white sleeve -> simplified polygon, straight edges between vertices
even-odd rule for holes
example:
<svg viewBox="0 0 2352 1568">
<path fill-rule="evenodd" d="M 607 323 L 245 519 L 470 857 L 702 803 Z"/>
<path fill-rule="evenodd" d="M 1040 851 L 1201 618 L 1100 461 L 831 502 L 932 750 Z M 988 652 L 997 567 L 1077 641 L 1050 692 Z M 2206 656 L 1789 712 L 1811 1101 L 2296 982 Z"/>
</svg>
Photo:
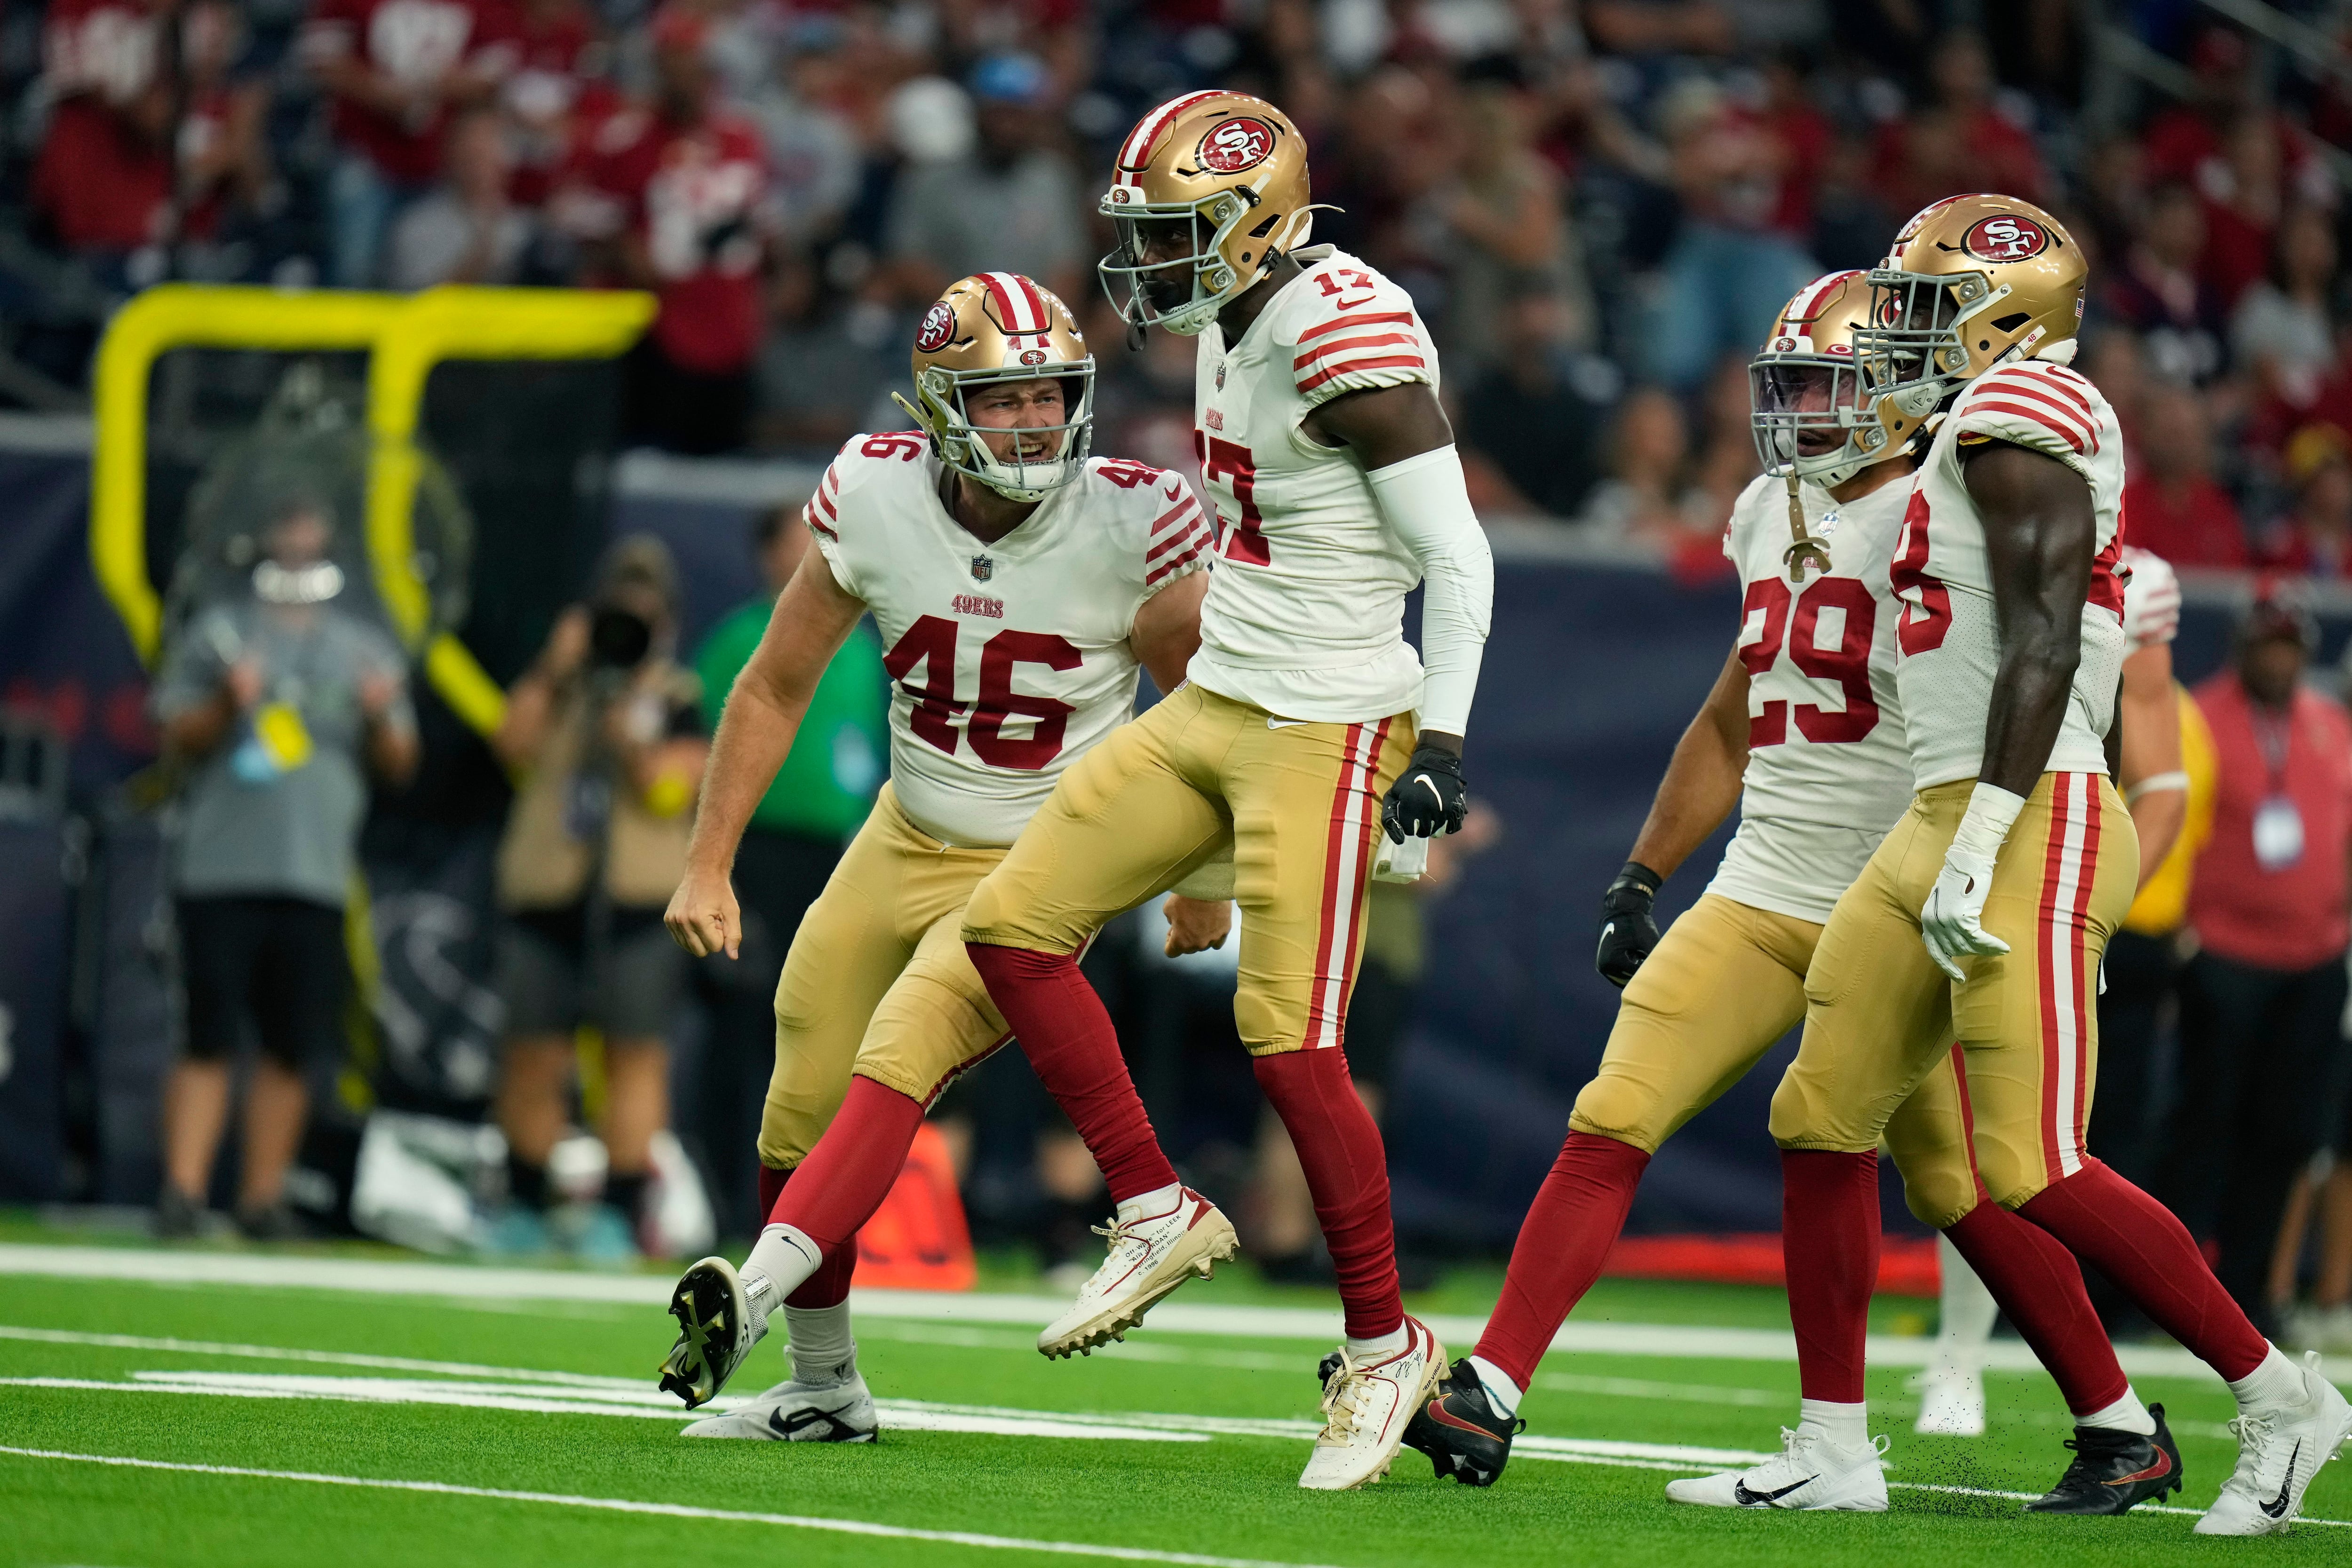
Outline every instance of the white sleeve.
<svg viewBox="0 0 2352 1568">
<path fill-rule="evenodd" d="M 1425 685 L 1418 718 L 1422 729 L 1465 734 L 1490 622 L 1493 594 L 1493 564 L 1489 547 L 1471 506 L 1457 450 L 1450 444 L 1367 474 L 1387 522 L 1421 565 L 1424 581 L 1422 652 Z"/>
</svg>

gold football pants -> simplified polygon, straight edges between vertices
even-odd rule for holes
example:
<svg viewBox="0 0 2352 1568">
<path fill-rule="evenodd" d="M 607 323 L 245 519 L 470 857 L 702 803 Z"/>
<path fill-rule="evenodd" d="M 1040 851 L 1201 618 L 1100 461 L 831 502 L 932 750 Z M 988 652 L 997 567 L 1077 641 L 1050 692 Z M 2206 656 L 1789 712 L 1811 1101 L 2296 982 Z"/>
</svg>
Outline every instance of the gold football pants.
<svg viewBox="0 0 2352 1568">
<path fill-rule="evenodd" d="M 1600 1069 L 1578 1097 L 1570 1123 L 1574 1130 L 1612 1138 L 1651 1153 L 1749 1071 L 1769 1048 L 1806 1017 L 1805 977 L 1824 927 L 1709 893 L 1675 921 L 1626 988 Z M 1961 1087 L 1948 1051 L 1887 1120 L 1884 1138 L 1904 1178 L 1908 1207 L 1925 1223 L 1940 1230 L 1966 1215 L 1977 1203 Z"/>
<path fill-rule="evenodd" d="M 2009 944 L 2009 953 L 1961 959 L 1968 977 L 1954 983 L 1937 967 L 1923 945 L 1919 917 L 1968 804 L 1973 781 L 1960 780 L 1921 792 L 1840 903 L 1824 931 L 1806 984 L 1807 1014 L 1802 1046 L 1774 1096 L 1770 1130 L 1782 1147 L 1844 1151 L 1874 1148 L 1889 1119 L 1958 1039 L 1965 1058 L 1976 1166 L 1991 1197 L 2012 1210 L 2081 1166 L 2096 1069 L 2096 978 L 2106 942 L 2130 904 L 2137 870 L 2137 841 L 2126 810 L 2103 775 L 2044 773 L 2000 850 L 1981 919 L 1985 930 Z"/>
<path fill-rule="evenodd" d="M 1416 732 L 1411 714 L 1360 724 L 1293 722 L 1188 684 L 1074 763 L 997 869 L 972 894 L 962 934 L 970 942 L 1073 954 L 1108 920 L 1182 878 L 1232 836 L 1241 928 L 1235 1019 L 1241 1039 L 1255 1056 L 1339 1044 L 1358 964 L 1382 796 L 1412 752 Z"/>
<path fill-rule="evenodd" d="M 888 784 L 797 930 L 776 991 L 776 1061 L 763 1112 L 758 1151 L 763 1166 L 791 1169 L 803 1159 L 838 1111 L 853 1074 L 866 1076 L 928 1106 L 952 1079 L 1004 1042 L 1008 1030 L 968 958 L 960 934 L 966 900 L 1005 853 L 1001 848 L 954 848 L 928 837 L 907 821 Z"/>
</svg>

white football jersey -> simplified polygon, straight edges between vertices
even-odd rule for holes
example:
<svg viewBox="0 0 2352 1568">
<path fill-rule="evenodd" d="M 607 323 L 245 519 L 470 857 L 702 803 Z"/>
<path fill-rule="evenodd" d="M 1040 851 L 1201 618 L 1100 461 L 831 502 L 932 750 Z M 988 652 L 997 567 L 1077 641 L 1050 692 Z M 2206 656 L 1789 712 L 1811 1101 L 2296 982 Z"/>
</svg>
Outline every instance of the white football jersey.
<svg viewBox="0 0 2352 1568">
<path fill-rule="evenodd" d="M 1784 562 L 1790 538 L 1785 479 L 1759 476 L 1735 504 L 1723 547 L 1744 587 L 1738 653 L 1748 673 L 1749 747 L 1738 827 L 1708 891 L 1742 904 L 1822 924 L 1913 799 L 1911 761 L 1896 690 L 1895 627 L 1900 608 L 1890 587 L 1890 568 L 1910 488 L 1900 478 L 1844 504 L 1808 483 L 1799 493 L 1810 530 L 1827 543 L 1832 570 L 1793 583 Z"/>
<path fill-rule="evenodd" d="M 1328 246 L 1297 253 L 1307 270 L 1283 286 L 1233 346 L 1213 323 L 1197 340 L 1195 446 L 1205 486 L 1217 514 L 1218 569 L 1202 613 L 1202 644 L 1189 669 L 1199 685 L 1292 719 L 1357 723 L 1414 708 L 1421 697 L 1422 664 L 1402 632 L 1404 598 L 1421 579 L 1420 563 L 1389 528 L 1361 464 L 1349 449 L 1323 446 L 1301 428 L 1311 410 L 1341 392 L 1418 382 L 1438 386 L 1438 357 L 1408 295 L 1363 262 Z"/>
<path fill-rule="evenodd" d="M 803 514 L 838 585 L 868 606 L 879 629 L 891 683 L 892 784 L 902 810 L 923 832 L 956 846 L 1010 845 L 1070 762 L 1132 715 L 1139 669 L 1128 641 L 1139 606 L 1173 580 L 1208 567 L 1213 536 L 1197 500 L 1181 476 L 1129 462 L 1093 457 L 1079 478 L 1050 493 L 1031 516 L 994 544 L 983 544 L 952 519 L 940 496 L 942 468 L 919 434 L 854 435 L 829 466 Z"/>
<path fill-rule="evenodd" d="M 1901 601 L 1898 677 L 1918 789 L 1978 777 L 1990 699 L 1998 675 L 2000 645 L 1984 530 L 1961 472 L 1963 446 L 1995 438 L 2044 453 L 2073 467 L 2090 486 L 2095 515 L 2091 581 L 2081 614 L 2081 656 L 2059 735 L 2044 770 L 2101 774 L 2124 651 L 2124 588 L 2118 570 L 2124 465 L 2124 442 L 2114 410 L 2089 380 L 2063 366 L 2031 360 L 2002 367 L 1975 379 L 1952 404 L 1912 489 L 1892 580 Z"/>
<path fill-rule="evenodd" d="M 2171 643 L 2177 635 L 2181 601 L 2179 581 L 2170 563 L 2150 551 L 2127 544 L 2120 551 L 2120 562 L 2126 575 L 2123 617 L 2126 658 L 2146 647 Z"/>
</svg>

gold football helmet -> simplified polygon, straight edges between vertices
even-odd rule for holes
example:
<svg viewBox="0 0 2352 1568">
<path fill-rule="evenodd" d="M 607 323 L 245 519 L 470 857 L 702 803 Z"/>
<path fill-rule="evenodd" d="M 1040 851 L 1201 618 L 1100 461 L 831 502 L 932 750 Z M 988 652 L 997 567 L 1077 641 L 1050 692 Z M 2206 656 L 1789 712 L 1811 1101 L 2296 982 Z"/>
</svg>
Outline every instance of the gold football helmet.
<svg viewBox="0 0 2352 1568">
<path fill-rule="evenodd" d="M 1035 501 L 1079 476 L 1090 450 L 1095 364 L 1066 304 L 1049 290 L 1023 275 L 988 271 L 956 282 L 924 313 L 912 352 L 913 403 L 896 392 L 891 395 L 930 438 L 945 465 L 1016 501 Z M 1050 378 L 1062 382 L 1065 414 L 1061 423 L 1021 427 L 1001 457 L 969 418 L 968 397 L 974 389 L 992 383 Z"/>
<path fill-rule="evenodd" d="M 1895 455 L 1904 444 L 1889 439 L 1876 419 L 1876 394 L 1866 387 L 1854 351 L 1854 335 L 1869 316 L 1873 290 L 1864 271 L 1851 270 L 1823 276 L 1802 287 L 1784 308 L 1750 366 L 1752 433 L 1765 472 L 1778 478 L 1792 475 L 1827 487 L 1842 485 L 1864 467 Z"/>
<path fill-rule="evenodd" d="M 2030 203 L 1990 193 L 1948 197 L 1916 214 L 1898 235 L 1884 262 L 1867 276 L 1872 293 L 1870 318 L 1854 334 L 1854 345 L 1890 444 L 1899 445 L 1961 384 L 2003 363 L 2034 357 L 2064 364 L 2073 359 L 2083 310 L 2088 264 L 2081 249 L 2056 219 Z"/>
<path fill-rule="evenodd" d="M 1106 290 L 1124 320 L 1136 327 L 1157 325 L 1180 335 L 1196 335 L 1214 319 L 1224 303 L 1257 281 L 1276 256 L 1307 245 L 1312 219 L 1306 148 L 1299 131 L 1278 109 L 1256 98 L 1233 92 L 1198 91 L 1168 101 L 1143 117 L 1122 143 L 1098 210 L 1114 222 L 1119 245 L 1097 264 Z M 1172 254 L 1161 254 L 1176 225 L 1184 231 Z"/>
</svg>

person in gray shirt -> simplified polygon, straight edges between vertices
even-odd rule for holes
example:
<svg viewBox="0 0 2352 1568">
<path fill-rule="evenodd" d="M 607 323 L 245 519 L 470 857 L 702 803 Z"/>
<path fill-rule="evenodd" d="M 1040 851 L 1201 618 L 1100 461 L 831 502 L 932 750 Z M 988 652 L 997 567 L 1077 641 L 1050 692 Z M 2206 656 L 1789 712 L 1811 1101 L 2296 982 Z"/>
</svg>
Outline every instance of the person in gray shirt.
<svg viewBox="0 0 2352 1568">
<path fill-rule="evenodd" d="M 300 1233 L 284 1198 L 284 1180 L 307 1118 L 306 1066 L 334 1053 L 349 974 L 342 925 L 371 774 L 395 784 L 413 774 L 419 750 L 401 649 L 373 621 L 339 602 L 344 574 L 327 556 L 332 532 L 326 506 L 307 497 L 286 503 L 267 530 L 249 591 L 202 604 L 169 643 L 152 699 L 167 758 L 183 772 L 179 826 L 169 875 L 177 910 L 186 1011 L 185 1047 L 166 1087 L 163 1183 L 155 1220 L 161 1235 L 195 1235 L 228 1109 L 233 1056 L 248 1028 L 262 1047 L 247 1092 L 238 1224 L 259 1239 Z"/>
</svg>

